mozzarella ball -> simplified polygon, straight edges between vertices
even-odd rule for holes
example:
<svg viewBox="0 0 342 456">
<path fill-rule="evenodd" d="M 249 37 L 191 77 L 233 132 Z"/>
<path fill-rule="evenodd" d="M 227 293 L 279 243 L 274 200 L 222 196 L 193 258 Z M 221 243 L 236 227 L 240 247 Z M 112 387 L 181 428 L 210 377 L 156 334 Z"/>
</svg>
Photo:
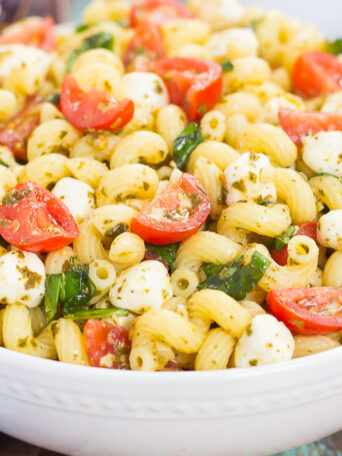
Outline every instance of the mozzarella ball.
<svg viewBox="0 0 342 456">
<path fill-rule="evenodd" d="M 206 44 L 207 48 L 213 58 L 218 60 L 231 59 L 233 60 L 239 58 L 250 56 L 256 56 L 257 54 L 259 44 L 256 35 L 253 30 L 246 28 L 232 28 L 213 34 Z"/>
<path fill-rule="evenodd" d="M 0 304 L 22 304 L 30 308 L 38 307 L 45 293 L 45 268 L 43 263 L 36 254 L 17 250 L 3 255 L 0 259 Z"/>
<path fill-rule="evenodd" d="M 283 323 L 278 321 L 274 316 L 267 314 L 255 316 L 238 342 L 235 351 L 235 363 L 236 367 L 247 367 L 261 365 L 265 365 L 290 360 L 293 355 L 295 346 L 293 337 L 290 331 Z"/>
<path fill-rule="evenodd" d="M 243 154 L 236 160 L 232 164 L 227 167 L 224 173 L 227 192 L 227 205 L 231 205 L 238 202 L 249 201 L 254 201 L 259 203 L 263 201 L 269 201 L 276 202 L 277 198 L 275 185 L 271 182 L 273 179 L 274 170 L 270 162 L 269 157 L 263 154 L 256 154 L 247 152 Z"/>
<path fill-rule="evenodd" d="M 76 179 L 68 177 L 60 179 L 51 192 L 65 204 L 73 216 L 76 222 L 78 223 L 87 217 L 95 206 L 95 192 L 89 185 Z"/>
<path fill-rule="evenodd" d="M 342 110 L 342 91 L 341 91 L 328 95 L 322 108 L 321 109 L 322 112 L 341 112 Z"/>
<path fill-rule="evenodd" d="M 319 221 L 318 225 L 317 234 L 318 242 L 323 246 L 335 249 L 336 250 L 342 250 L 342 210 L 333 210 L 322 216 Z"/>
<path fill-rule="evenodd" d="M 246 10 L 246 9 L 238 0 L 192 0 L 188 3 L 191 8 L 200 18 L 209 23 L 209 24 L 213 30 L 220 30 L 235 25 L 240 22 Z"/>
<path fill-rule="evenodd" d="M 44 51 L 35 47 L 18 44 L 0 45 L 0 81 L 3 81 L 7 77 L 11 75 L 13 69 L 24 68 L 39 68 L 44 73 L 46 73 L 52 61 L 51 55 Z"/>
<path fill-rule="evenodd" d="M 150 309 L 157 309 L 161 307 L 166 300 L 172 296 L 172 290 L 170 277 L 166 268 L 160 261 L 146 261 L 133 266 L 122 272 L 117 278 L 115 285 L 111 290 L 109 296 L 111 303 L 116 306 L 127 309 L 135 313 L 143 313 Z"/>
<path fill-rule="evenodd" d="M 141 72 L 134 72 L 126 74 L 123 78 L 123 81 L 126 97 L 133 100 L 133 102 L 139 105 L 146 104 L 150 106 L 154 110 L 159 109 L 169 104 L 169 97 L 167 89 L 162 79 L 157 75 L 153 73 Z"/>
<path fill-rule="evenodd" d="M 277 96 L 272 98 L 266 102 L 262 109 L 260 121 L 278 126 L 280 123 L 279 116 L 279 112 L 280 108 L 285 108 L 295 110 L 304 110 L 305 106 L 301 98 L 295 95 L 291 94 L 285 94 L 287 95 Z"/>
<path fill-rule="evenodd" d="M 330 132 L 321 132 L 314 135 L 306 137 L 302 140 L 303 146 L 303 160 L 307 166 L 317 173 L 328 173 L 333 174 L 339 177 L 342 177 L 342 131 L 332 131 Z"/>
</svg>

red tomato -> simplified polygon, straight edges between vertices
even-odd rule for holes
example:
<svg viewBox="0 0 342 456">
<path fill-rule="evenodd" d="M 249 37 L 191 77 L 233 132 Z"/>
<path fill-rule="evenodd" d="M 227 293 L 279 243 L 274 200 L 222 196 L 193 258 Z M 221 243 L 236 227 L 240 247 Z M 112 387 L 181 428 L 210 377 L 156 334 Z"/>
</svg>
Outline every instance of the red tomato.
<svg viewBox="0 0 342 456">
<path fill-rule="evenodd" d="M 303 235 L 307 236 L 311 238 L 317 242 L 317 223 L 315 222 L 309 222 L 299 226 L 299 228 L 295 236 L 299 235 Z M 286 245 L 283 249 L 278 252 L 275 248 L 271 251 L 271 255 L 274 261 L 276 261 L 279 265 L 284 266 L 288 265 L 287 264 L 288 256 L 288 248 Z"/>
<path fill-rule="evenodd" d="M 342 330 L 342 288 L 324 287 L 308 288 L 274 289 L 269 292 L 267 298 L 267 304 L 272 314 L 279 320 L 285 323 L 286 326 L 295 333 L 307 335 L 321 334 L 322 335 Z"/>
<path fill-rule="evenodd" d="M 19 44 L 35 46 L 40 48 L 45 51 L 50 52 L 54 50 L 56 42 L 55 27 L 54 21 L 52 17 L 46 17 L 25 25 L 18 31 L 17 30 L 2 34 L 0 37 L 0 45 L 13 44 Z"/>
<path fill-rule="evenodd" d="M 6 122 L 0 131 L 0 144 L 4 145 L 11 149 L 12 151 L 19 159 L 24 160 L 26 159 L 26 152 L 27 140 L 35 128 L 39 125 L 40 119 L 40 106 L 37 102 L 36 99 L 31 97 L 27 101 L 25 107 L 12 119 Z"/>
<path fill-rule="evenodd" d="M 222 77 L 222 68 L 218 63 L 199 59 L 195 59 L 175 57 L 162 59 L 156 61 L 154 71 L 162 77 L 168 89 L 172 103 L 179 105 L 185 110 L 190 121 L 194 121 L 199 119 L 208 111 L 212 109 L 219 99 L 221 94 L 223 80 Z"/>
<path fill-rule="evenodd" d="M 308 98 L 324 95 L 341 90 L 342 70 L 342 63 L 335 57 L 325 52 L 313 51 L 309 51 L 300 55 L 295 64 L 292 73 L 292 79 L 294 90 L 302 96 Z"/>
<path fill-rule="evenodd" d="M 6 194 L 2 201 L 0 208 L 0 233 L 3 238 L 12 245 L 26 251 L 35 252 L 47 252 L 60 249 L 74 241 L 79 236 L 79 232 L 76 222 L 66 206 L 55 195 L 36 183 L 27 182 L 17 186 L 13 190 Z"/>
<path fill-rule="evenodd" d="M 342 113 L 309 112 L 304 112 L 283 108 L 281 108 L 279 112 L 279 117 L 281 125 L 284 130 L 296 145 L 301 146 L 302 137 L 324 131 L 342 131 Z"/>
<path fill-rule="evenodd" d="M 210 212 L 210 200 L 204 189 L 197 178 L 185 172 L 178 180 L 168 185 L 137 217 L 132 219 L 131 226 L 131 231 L 139 236 L 146 242 L 160 245 L 164 245 L 185 240 L 198 231 L 207 218 Z"/>
<path fill-rule="evenodd" d="M 134 0 L 130 17 L 131 26 L 134 27 L 147 20 L 156 24 L 162 24 L 171 20 L 181 18 L 192 18 L 193 16 L 191 12 L 187 8 L 177 1 L 173 0 Z"/>
<path fill-rule="evenodd" d="M 72 125 L 81 130 L 92 129 L 97 129 L 106 130 L 111 129 L 114 133 L 120 130 L 133 118 L 134 112 L 134 104 L 132 100 L 126 99 L 118 101 L 106 91 L 95 88 L 91 88 L 89 92 L 85 92 L 81 89 L 72 75 L 68 74 L 64 78 L 61 94 L 61 109 L 66 118 Z"/>
<path fill-rule="evenodd" d="M 135 34 L 129 43 L 124 54 L 123 59 L 125 66 L 128 67 L 132 66 L 134 71 L 148 71 L 153 68 L 150 66 L 150 62 L 157 59 L 165 56 L 165 54 L 162 42 L 162 34 L 159 26 L 152 23 L 145 22 L 136 27 Z"/>
<path fill-rule="evenodd" d="M 101 359 L 105 356 L 109 354 L 113 355 L 113 364 L 111 368 L 116 369 L 129 369 L 129 364 L 128 357 L 131 346 L 128 335 L 128 330 L 118 325 L 108 322 L 91 319 L 87 321 L 87 322 L 84 328 L 84 334 L 86 350 L 91 363 L 95 367 L 101 367 Z"/>
</svg>

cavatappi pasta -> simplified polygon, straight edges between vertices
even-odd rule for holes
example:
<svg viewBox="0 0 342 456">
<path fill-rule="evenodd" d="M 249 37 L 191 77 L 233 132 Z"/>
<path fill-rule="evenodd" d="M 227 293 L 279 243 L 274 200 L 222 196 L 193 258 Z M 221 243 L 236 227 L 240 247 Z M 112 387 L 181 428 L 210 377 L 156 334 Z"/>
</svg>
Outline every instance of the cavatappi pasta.
<svg viewBox="0 0 342 456">
<path fill-rule="evenodd" d="M 342 52 L 334 43 L 327 43 L 314 26 L 302 24 L 278 12 L 245 7 L 236 0 L 189 0 L 187 5 L 174 7 L 172 0 L 164 10 L 162 0 L 156 0 L 151 12 L 142 0 L 108 2 L 93 0 L 87 5 L 81 26 L 57 32 L 49 18 L 20 23 L 24 39 L 6 27 L 0 36 L 0 346 L 29 355 L 86 366 L 147 371 L 217 370 L 256 366 L 280 362 L 340 347 L 342 324 L 342 110 L 342 64 L 332 54 Z M 307 60 L 318 55 L 325 64 L 324 84 L 300 73 Z M 39 37 L 29 37 L 32 23 L 40 30 Z M 325 68 L 334 67 L 334 76 Z"/>
</svg>

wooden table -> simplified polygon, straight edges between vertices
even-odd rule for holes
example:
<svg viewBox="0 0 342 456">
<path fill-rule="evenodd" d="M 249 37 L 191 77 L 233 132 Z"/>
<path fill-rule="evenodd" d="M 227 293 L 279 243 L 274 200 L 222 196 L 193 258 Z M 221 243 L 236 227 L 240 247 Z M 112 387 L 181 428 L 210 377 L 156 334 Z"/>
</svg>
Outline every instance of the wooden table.
<svg viewBox="0 0 342 456">
<path fill-rule="evenodd" d="M 307 445 L 298 449 L 286 451 L 287 452 L 281 454 L 281 456 L 342 456 L 342 432 L 340 433 L 316 443 Z M 39 449 L 39 448 L 19 441 L 0 433 L 0 456 L 62 456 L 57 453 Z"/>
</svg>

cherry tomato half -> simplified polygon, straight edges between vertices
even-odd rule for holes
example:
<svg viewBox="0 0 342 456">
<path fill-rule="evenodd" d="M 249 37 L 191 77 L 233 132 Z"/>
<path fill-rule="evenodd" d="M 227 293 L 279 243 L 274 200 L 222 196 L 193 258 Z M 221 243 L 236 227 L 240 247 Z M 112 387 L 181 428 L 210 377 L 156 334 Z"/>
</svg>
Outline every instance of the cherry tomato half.
<svg viewBox="0 0 342 456">
<path fill-rule="evenodd" d="M 128 357 L 131 346 L 128 335 L 128 330 L 125 328 L 115 324 L 108 322 L 91 319 L 87 321 L 87 322 L 84 328 L 84 335 L 86 350 L 91 363 L 95 367 L 109 367 L 115 369 L 129 369 Z M 107 360 L 108 365 L 101 365 L 101 359 L 107 355 L 112 355 L 111 359 Z"/>
<path fill-rule="evenodd" d="M 124 54 L 123 59 L 125 66 L 135 71 L 148 71 L 151 69 L 150 62 L 165 56 L 165 53 L 162 42 L 162 34 L 159 26 L 152 23 L 144 22 L 135 29 L 135 33 L 128 45 Z"/>
<path fill-rule="evenodd" d="M 295 236 L 300 235 L 304 235 L 309 237 L 317 242 L 317 223 L 315 222 L 309 222 L 299 226 L 299 228 L 295 235 Z M 288 248 L 286 245 L 283 249 L 278 252 L 275 248 L 271 251 L 271 255 L 274 261 L 276 261 L 279 265 L 284 266 L 288 265 L 287 264 L 288 256 Z"/>
<path fill-rule="evenodd" d="M 342 329 L 342 288 L 323 287 L 307 288 L 275 289 L 269 292 L 267 298 L 267 304 L 272 314 L 279 320 L 283 322 L 289 329 L 298 334 L 311 335 L 317 334 L 320 335 L 328 334 Z"/>
<path fill-rule="evenodd" d="M 61 109 L 66 118 L 72 125 L 81 130 L 92 129 L 97 129 L 106 130 L 111 129 L 114 133 L 120 130 L 133 118 L 134 112 L 134 104 L 132 100 L 126 99 L 118 101 L 111 95 L 107 92 L 93 87 L 88 92 L 84 92 L 77 83 L 75 78 L 71 74 L 67 74 L 64 78 L 61 94 Z"/>
<path fill-rule="evenodd" d="M 325 52 L 313 51 L 309 51 L 300 55 L 293 68 L 292 75 L 292 79 L 294 90 L 303 97 L 308 98 L 324 95 L 341 90 L 342 70 L 342 63 L 335 57 Z"/>
<path fill-rule="evenodd" d="M 18 31 L 17 29 L 3 33 L 0 37 L 0 45 L 13 44 L 19 44 L 35 46 L 40 48 L 45 51 L 49 52 L 54 51 L 56 42 L 55 25 L 54 21 L 52 17 L 47 17 L 38 19 L 34 22 L 30 22 L 24 25 Z"/>
<path fill-rule="evenodd" d="M 64 247 L 74 241 L 79 236 L 79 232 L 76 222 L 67 207 L 52 193 L 43 187 L 35 183 L 27 182 L 17 186 L 13 190 L 6 194 L 2 201 L 0 208 L 0 233 L 3 238 L 12 245 L 26 251 L 35 252 L 45 252 L 54 251 Z"/>
<path fill-rule="evenodd" d="M 199 119 L 207 112 L 213 108 L 220 98 L 222 87 L 222 67 L 216 62 L 197 59 L 176 57 L 157 60 L 154 67 L 154 71 L 162 77 L 169 91 L 171 102 L 180 106 L 185 110 L 190 121 L 194 121 Z"/>
<path fill-rule="evenodd" d="M 26 160 L 27 142 L 29 137 L 35 128 L 39 125 L 40 119 L 40 106 L 36 99 L 31 97 L 27 101 L 25 107 L 12 119 L 6 122 L 0 131 L 0 144 L 4 145 L 11 149 L 14 154 L 21 160 Z"/>
<path fill-rule="evenodd" d="M 210 200 L 204 189 L 197 178 L 185 172 L 177 181 L 173 182 L 166 187 L 137 217 L 132 219 L 131 226 L 131 231 L 139 236 L 146 242 L 160 245 L 164 245 L 185 240 L 199 230 L 206 220 L 210 212 Z"/>
<path fill-rule="evenodd" d="M 130 20 L 131 26 L 134 27 L 147 20 L 156 24 L 162 24 L 171 20 L 181 18 L 192 18 L 193 16 L 189 10 L 179 2 L 174 0 L 134 0 L 131 11 Z"/>
<path fill-rule="evenodd" d="M 302 138 L 305 136 L 314 134 L 323 131 L 342 131 L 342 113 L 316 112 L 305 112 L 282 108 L 279 110 L 279 117 L 281 125 L 284 130 L 296 145 L 300 146 L 302 142 Z"/>
</svg>

